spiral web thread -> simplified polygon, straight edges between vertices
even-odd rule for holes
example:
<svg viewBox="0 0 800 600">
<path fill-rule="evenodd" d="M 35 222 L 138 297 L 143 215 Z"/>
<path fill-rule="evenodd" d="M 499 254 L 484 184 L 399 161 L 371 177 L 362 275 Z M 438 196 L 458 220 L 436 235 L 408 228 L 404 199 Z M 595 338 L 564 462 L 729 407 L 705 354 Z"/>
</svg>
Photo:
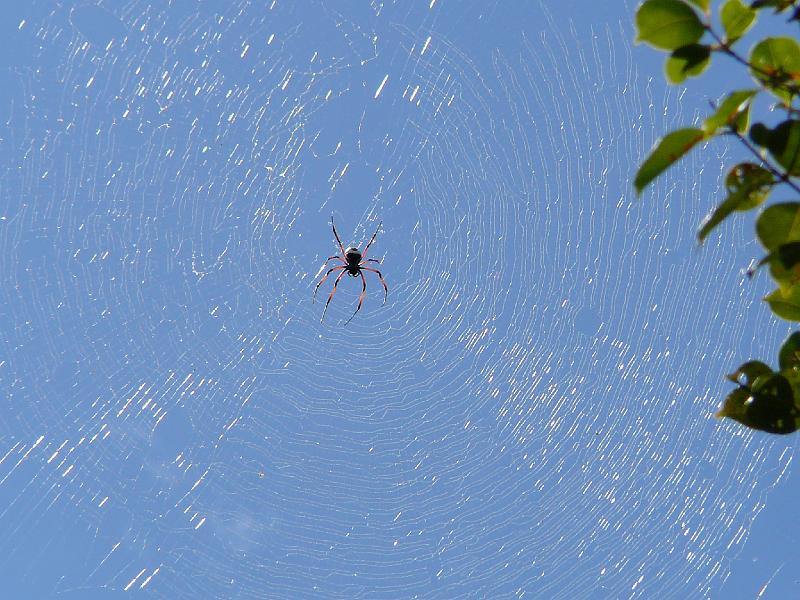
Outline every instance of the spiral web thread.
<svg viewBox="0 0 800 600">
<path fill-rule="evenodd" d="M 8 69 L 0 237 L 4 332 L 0 370 L 5 396 L 0 476 L 6 569 L 15 554 L 35 573 L 43 555 L 25 544 L 37 534 L 71 541 L 75 560 L 41 585 L 59 595 L 86 589 L 142 590 L 155 597 L 649 597 L 666 591 L 688 597 L 713 595 L 790 455 L 775 453 L 741 429 L 708 421 L 720 389 L 713 377 L 757 345 L 756 329 L 780 335 L 774 323 L 751 321 L 758 295 L 741 283 L 741 267 L 751 257 L 731 248 L 735 223 L 697 253 L 690 235 L 719 189 L 720 173 L 690 158 L 639 204 L 630 196 L 630 171 L 659 133 L 688 121 L 680 96 L 636 72 L 625 26 L 559 24 L 544 11 L 543 29 L 512 32 L 513 45 L 489 52 L 445 36 L 452 7 L 376 3 L 339 10 L 238 2 L 223 5 L 131 1 L 119 7 L 33 8 L 26 26 L 40 47 L 32 66 Z M 333 211 L 345 244 L 363 244 L 381 219 L 385 224 L 371 255 L 383 259 L 391 300 L 383 308 L 378 280 L 370 279 L 364 310 L 345 328 L 361 287 L 344 278 L 324 324 L 310 299 L 319 263 L 336 249 L 326 221 Z"/>
</svg>

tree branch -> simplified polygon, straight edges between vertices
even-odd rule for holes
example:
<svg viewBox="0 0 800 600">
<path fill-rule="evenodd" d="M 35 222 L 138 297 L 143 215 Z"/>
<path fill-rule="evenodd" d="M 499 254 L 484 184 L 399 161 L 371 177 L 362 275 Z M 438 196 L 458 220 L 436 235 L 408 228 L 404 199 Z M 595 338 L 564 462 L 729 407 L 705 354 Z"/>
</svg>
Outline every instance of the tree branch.
<svg viewBox="0 0 800 600">
<path fill-rule="evenodd" d="M 729 134 L 735 136 L 753 155 L 757 157 L 767 170 L 776 178 L 777 182 L 787 184 L 796 192 L 800 195 L 800 187 L 792 180 L 787 172 L 782 172 L 769 162 L 749 141 L 736 130 L 731 129 Z"/>
<path fill-rule="evenodd" d="M 758 73 L 771 82 L 775 82 L 771 87 L 783 89 L 793 95 L 798 95 L 798 90 L 797 86 L 788 86 L 781 82 L 775 81 L 775 75 L 764 70 L 752 64 L 733 50 L 712 28 L 709 24 L 704 25 L 706 30 L 717 42 L 719 50 L 726 54 L 752 71 Z"/>
</svg>

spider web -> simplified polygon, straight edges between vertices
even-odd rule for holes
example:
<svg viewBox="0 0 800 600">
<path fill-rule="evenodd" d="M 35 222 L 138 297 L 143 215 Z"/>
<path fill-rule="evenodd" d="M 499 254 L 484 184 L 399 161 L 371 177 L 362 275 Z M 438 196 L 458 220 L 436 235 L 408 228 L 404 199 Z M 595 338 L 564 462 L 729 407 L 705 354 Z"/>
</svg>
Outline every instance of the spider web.
<svg viewBox="0 0 800 600">
<path fill-rule="evenodd" d="M 0 375 L 4 397 L 0 481 L 3 579 L 30 597 L 76 597 L 129 592 L 160 598 L 413 597 L 699 597 L 719 592 L 765 498 L 792 454 L 783 446 L 711 417 L 726 368 L 760 350 L 758 340 L 781 337 L 740 272 L 757 250 L 733 246 L 745 225 L 732 223 L 698 252 L 691 235 L 720 188 L 720 169 L 689 159 L 640 203 L 631 198 L 630 172 L 660 133 L 692 120 L 682 96 L 639 73 L 631 53 L 630 11 L 597 19 L 558 19 L 540 6 L 511 9 L 474 4 L 131 1 L 123 3 L 35 3 L 10 16 L 6 52 L 0 254 L 3 330 Z M 381 219 L 384 227 L 372 249 L 390 286 L 389 303 L 371 274 L 364 308 L 347 327 L 361 284 L 345 277 L 323 323 L 311 296 L 319 264 L 337 249 L 328 224 L 333 213 L 344 244 L 363 246 Z"/>
</svg>

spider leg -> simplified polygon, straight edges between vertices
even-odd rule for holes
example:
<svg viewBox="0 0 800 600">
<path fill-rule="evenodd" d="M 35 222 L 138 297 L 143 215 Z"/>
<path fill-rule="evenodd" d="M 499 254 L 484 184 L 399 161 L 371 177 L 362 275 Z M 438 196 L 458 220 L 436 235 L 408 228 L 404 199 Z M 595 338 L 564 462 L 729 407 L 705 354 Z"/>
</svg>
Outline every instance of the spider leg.
<svg viewBox="0 0 800 600">
<path fill-rule="evenodd" d="M 363 283 L 362 290 L 361 294 L 359 298 L 359 302 L 356 310 L 350 318 L 345 324 L 346 326 L 351 321 L 360 309 L 362 305 L 366 290 L 366 280 L 362 272 L 359 271 Z"/>
<path fill-rule="evenodd" d="M 344 248 L 341 241 L 335 228 L 333 214 L 331 218 L 332 229 L 340 249 L 342 256 L 346 255 L 345 254 Z"/>
<path fill-rule="evenodd" d="M 365 259 L 370 246 L 375 241 L 377 234 L 380 229 L 382 222 L 380 222 L 375 232 L 366 247 L 362 255 L 362 260 Z"/>
<path fill-rule="evenodd" d="M 331 272 L 332 272 L 339 269 L 345 269 L 344 265 L 335 267 L 329 269 L 325 275 L 320 281 L 315 288 L 313 298 L 315 299 L 316 294 L 318 289 L 324 282 L 327 279 Z M 338 283 L 338 278 L 337 281 Z"/>
<path fill-rule="evenodd" d="M 385 295 L 384 304 L 388 295 L 388 287 L 380 271 L 376 269 L 371 268 L 367 267 L 361 267 L 361 270 L 369 271 L 374 272 L 378 275 L 383 286 L 385 291 Z"/>
<path fill-rule="evenodd" d="M 321 322 L 323 321 L 329 304 L 335 293 L 338 285 L 340 281 L 343 276 L 347 271 L 342 271 L 338 276 L 335 281 L 331 292 L 326 302 L 325 308 L 322 315 Z M 345 268 L 343 267 L 336 267 L 339 268 Z"/>
<path fill-rule="evenodd" d="M 346 260 L 340 256 L 329 256 L 323 264 L 320 269 L 320 272 L 324 269 L 331 260 L 338 260 L 344 264 L 346 264 Z"/>
<path fill-rule="evenodd" d="M 365 263 L 372 262 L 376 263 L 381 264 L 381 261 L 378 259 L 363 259 L 359 264 L 359 265 L 363 265 Z"/>
</svg>

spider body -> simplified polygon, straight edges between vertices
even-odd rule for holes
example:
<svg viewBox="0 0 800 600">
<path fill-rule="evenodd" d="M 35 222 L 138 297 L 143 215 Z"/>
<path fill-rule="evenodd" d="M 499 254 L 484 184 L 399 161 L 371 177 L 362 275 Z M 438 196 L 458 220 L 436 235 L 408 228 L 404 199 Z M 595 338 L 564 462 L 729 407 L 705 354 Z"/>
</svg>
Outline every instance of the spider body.
<svg viewBox="0 0 800 600">
<path fill-rule="evenodd" d="M 385 293 L 384 298 L 384 304 L 388 294 L 388 287 L 380 271 L 374 268 L 367 267 L 367 263 L 376 263 L 380 264 L 380 260 L 366 258 L 369 248 L 376 238 L 378 231 L 377 229 L 362 253 L 357 247 L 352 246 L 345 249 L 337 233 L 332 216 L 331 221 L 333 232 L 339 247 L 341 254 L 328 257 L 324 266 L 331 260 L 338 260 L 341 264 L 330 269 L 326 273 L 316 286 L 314 292 L 314 299 L 319 288 L 333 271 L 341 271 L 338 275 L 326 303 L 321 320 L 323 320 L 329 305 L 336 291 L 340 280 L 346 273 L 353 277 L 362 277 L 362 290 L 356 310 L 345 324 L 349 323 L 361 308 L 366 290 L 366 279 L 362 271 L 373 272 L 377 274 L 384 288 Z"/>
<path fill-rule="evenodd" d="M 360 270 L 359 265 L 362 259 L 362 255 L 359 249 L 355 247 L 350 247 L 345 250 L 344 254 L 346 261 L 346 269 L 349 274 L 354 277 L 360 276 L 359 275 Z"/>
</svg>

